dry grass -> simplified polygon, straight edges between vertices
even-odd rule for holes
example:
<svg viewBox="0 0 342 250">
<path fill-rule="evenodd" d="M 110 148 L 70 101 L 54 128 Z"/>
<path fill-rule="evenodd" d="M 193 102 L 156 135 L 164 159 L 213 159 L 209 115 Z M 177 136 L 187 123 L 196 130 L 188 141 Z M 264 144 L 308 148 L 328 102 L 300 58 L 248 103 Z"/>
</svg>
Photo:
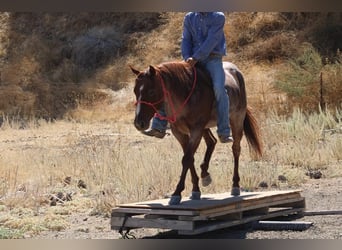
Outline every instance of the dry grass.
<svg viewBox="0 0 342 250">
<path fill-rule="evenodd" d="M 273 83 L 275 80 L 278 72 L 282 70 L 285 66 L 281 63 L 275 63 L 271 65 L 270 64 L 262 63 L 255 64 L 251 63 L 245 63 L 238 67 L 240 67 L 244 75 L 246 86 L 248 102 L 251 107 L 261 116 L 268 113 L 271 110 L 276 110 L 280 113 L 288 113 L 288 106 L 287 97 L 285 93 L 281 92 L 274 87 Z"/>
<path fill-rule="evenodd" d="M 293 56 L 296 52 L 297 40 L 294 32 L 289 29 L 286 18 L 280 13 L 266 12 L 252 13 L 248 12 L 246 13 L 232 13 L 228 15 L 226 29 L 228 48 L 232 51 L 239 54 L 239 58 L 238 59 L 259 61 L 268 61 L 272 62 L 278 59 L 287 58 Z"/>
<path fill-rule="evenodd" d="M 103 122 L 90 121 L 74 122 L 61 121 L 52 123 L 41 121 L 29 123 L 24 130 L 18 124 L 5 121 L 1 129 L 0 166 L 0 224 L 6 234 L 8 228 L 13 230 L 14 235 L 35 234 L 45 230 L 63 230 L 69 225 L 66 219 L 71 213 L 84 212 L 93 215 L 109 215 L 112 207 L 119 203 L 161 198 L 170 194 L 177 183 L 180 171 L 182 153 L 179 145 L 173 136 L 167 137 L 163 140 L 158 140 L 144 136 L 136 131 L 130 121 L 133 114 L 120 122 L 107 120 Z M 265 147 L 265 156 L 257 162 L 250 156 L 246 141 L 242 141 L 242 149 L 240 175 L 243 189 L 249 191 L 260 189 L 259 184 L 264 181 L 271 188 L 297 188 L 308 179 L 306 172 L 312 170 L 322 171 L 324 178 L 341 176 L 342 153 L 341 126 L 342 116 L 340 111 L 307 115 L 297 110 L 289 118 L 273 114 L 261 122 Z M 230 191 L 233 165 L 231 150 L 224 144 L 218 144 L 211 161 L 210 172 L 213 178 L 213 185 L 201 189 L 204 194 Z M 71 194 L 72 200 L 59 202 L 56 207 L 50 206 L 50 196 L 58 196 L 59 193 Z M 202 142 L 195 158 L 197 168 L 202 160 L 205 148 Z M 191 192 L 191 180 L 187 177 L 185 196 Z M 278 175 L 285 175 L 287 182 L 278 180 Z M 79 184 L 80 180 L 87 185 L 81 188 Z M 70 177 L 69 182 L 65 181 L 66 177 Z"/>
<path fill-rule="evenodd" d="M 1 125 L 0 164 L 0 238 L 19 238 L 26 234 L 36 234 L 46 230 L 63 230 L 68 226 L 67 217 L 74 213 L 82 212 L 91 215 L 109 215 L 113 206 L 118 203 L 160 198 L 171 193 L 178 180 L 181 166 L 181 149 L 174 137 L 167 137 L 163 140 L 148 138 L 137 132 L 132 124 L 134 113 L 132 89 L 133 76 L 128 67 L 129 63 L 141 70 L 152 64 L 158 64 L 164 61 L 180 59 L 179 46 L 184 13 L 135 14 L 135 18 L 108 12 L 100 15 L 83 13 L 78 16 L 64 14 L 36 15 L 28 14 L 15 14 L 14 19 L 1 15 L 0 25 L 8 27 L 1 20 L 10 20 L 16 29 L 11 29 L 11 38 L 19 42 L 21 50 L 0 46 L 0 58 L 10 50 L 14 56 L 6 66 L 2 68 L 0 94 Z M 308 115 L 292 106 L 284 93 L 275 90 L 274 85 L 279 71 L 288 70 L 285 60 L 297 52 L 290 45 L 299 42 L 291 25 L 297 23 L 295 19 L 308 21 L 312 16 L 293 15 L 274 13 L 229 13 L 225 30 L 228 40 L 228 55 L 225 59 L 231 60 L 240 67 L 245 76 L 249 103 L 256 112 L 261 124 L 265 151 L 264 157 L 257 162 L 249 154 L 247 143 L 243 139 L 240 171 L 241 185 L 246 191 L 260 189 L 259 184 L 264 181 L 271 188 L 281 188 L 298 187 L 309 178 L 305 172 L 312 170 L 322 171 L 324 178 L 342 176 L 341 107 L 333 108 Z M 32 29 L 39 24 L 43 25 L 42 30 L 50 30 L 57 37 L 64 33 L 72 40 L 87 33 L 90 27 L 97 26 L 104 28 L 115 22 L 117 30 L 133 31 L 126 38 L 124 48 L 119 51 L 120 57 L 90 72 L 79 68 L 72 59 L 57 51 L 49 49 L 51 45 L 59 47 L 39 32 L 28 38 L 22 35 L 22 23 L 26 23 Z M 213 185 L 202 189 L 203 193 L 228 192 L 231 186 L 233 158 L 230 148 L 222 144 L 218 144 L 211 161 L 210 172 L 213 178 Z M 341 65 L 332 61 L 324 66 L 324 81 L 335 89 L 339 89 Z M 326 89 L 327 103 L 338 102 L 340 97 L 335 90 Z M 57 199 L 57 206 L 51 206 L 51 198 L 60 195 L 70 194 L 73 200 Z M 205 148 L 202 142 L 196 155 L 196 167 L 201 163 Z M 192 187 L 188 177 L 184 196 L 189 194 Z M 0 37 L 6 45 L 6 36 L 0 32 Z M 278 180 L 279 175 L 284 175 L 288 181 Z M 48 122 L 55 117 L 63 118 L 54 122 Z M 45 119 L 31 119 L 34 115 Z M 81 188 L 80 181 L 86 185 Z M 291 24 L 283 20 L 291 20 Z"/>
<path fill-rule="evenodd" d="M 150 32 L 147 36 L 141 33 L 136 33 L 131 37 L 132 43 L 132 51 L 134 51 L 134 54 L 128 55 L 126 58 L 126 65 L 132 65 L 137 68 L 142 70 L 146 68 L 150 65 L 155 65 L 166 61 L 175 60 L 181 60 L 180 47 L 180 43 L 184 13 L 166 13 L 161 16 L 169 21 L 160 26 L 156 29 Z M 125 71 L 130 75 L 132 74 L 127 66 Z"/>
<path fill-rule="evenodd" d="M 277 165 L 283 165 L 310 170 L 322 169 L 326 169 L 341 161 L 341 146 L 341 114 L 339 110 L 334 114 L 327 112 L 321 112 L 317 114 L 306 115 L 299 110 L 295 110 L 290 118 L 285 119 L 284 117 L 274 116 L 267 120 L 266 126 L 270 129 L 265 130 L 267 141 L 265 159 L 271 161 Z M 336 169 L 337 173 L 341 170 Z"/>
<path fill-rule="evenodd" d="M 0 98 L 0 111 L 7 116 L 36 117 L 50 119 L 63 118 L 66 113 L 75 109 L 81 101 L 96 105 L 103 97 L 97 95 L 103 89 L 111 89 L 115 91 L 125 87 L 130 79 L 128 66 L 130 54 L 136 45 L 134 41 L 135 37 L 149 32 L 164 23 L 165 19 L 158 13 L 81 13 L 77 15 L 65 13 L 0 13 L 0 38 L 2 42 L 0 49 L 0 65 L 1 69 L 0 82 L 1 87 Z M 156 47 L 158 40 L 147 42 L 149 46 L 144 53 L 148 53 L 162 47 L 161 43 L 172 43 L 172 40 L 166 38 Z M 136 41 L 145 44 L 146 35 Z M 91 91 L 97 98 L 88 98 Z M 170 54 L 165 51 L 171 48 L 164 48 L 165 55 Z M 153 38 L 157 37 L 156 32 Z"/>
<path fill-rule="evenodd" d="M 2 67 L 4 63 L 4 61 L 7 55 L 7 48 L 9 44 L 9 39 L 8 35 L 9 27 L 8 23 L 9 17 L 9 13 L 3 12 L 1 13 L 0 14 L 0 66 Z"/>
</svg>

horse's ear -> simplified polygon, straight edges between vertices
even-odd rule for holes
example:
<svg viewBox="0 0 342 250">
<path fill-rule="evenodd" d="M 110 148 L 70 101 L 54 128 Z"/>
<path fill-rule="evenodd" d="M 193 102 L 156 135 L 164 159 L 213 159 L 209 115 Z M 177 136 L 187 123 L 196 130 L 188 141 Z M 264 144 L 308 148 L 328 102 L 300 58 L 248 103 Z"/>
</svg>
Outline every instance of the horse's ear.
<svg viewBox="0 0 342 250">
<path fill-rule="evenodd" d="M 155 76 L 156 74 L 156 70 L 151 64 L 149 67 L 149 71 L 151 76 Z"/>
<path fill-rule="evenodd" d="M 134 69 L 130 64 L 129 66 L 132 72 L 136 75 L 138 75 L 140 72 L 141 71 Z"/>
</svg>

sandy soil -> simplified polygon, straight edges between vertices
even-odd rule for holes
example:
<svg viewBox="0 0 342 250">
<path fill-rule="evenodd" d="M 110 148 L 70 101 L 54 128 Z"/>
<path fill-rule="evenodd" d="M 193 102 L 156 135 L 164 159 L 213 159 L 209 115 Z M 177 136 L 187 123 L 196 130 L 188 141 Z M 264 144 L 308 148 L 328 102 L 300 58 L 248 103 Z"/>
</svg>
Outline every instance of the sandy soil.
<svg viewBox="0 0 342 250">
<path fill-rule="evenodd" d="M 136 238 L 178 239 L 183 238 L 189 239 L 194 238 L 199 238 L 240 239 L 342 239 L 342 215 L 321 215 L 317 216 L 307 216 L 293 220 L 311 222 L 314 224 L 309 229 L 302 231 L 276 231 L 254 230 L 251 225 L 247 225 L 231 228 L 219 230 L 197 236 L 186 236 L 178 235 L 176 231 L 156 229 L 133 229 L 129 233 Z M 44 232 L 34 238 L 41 239 L 118 239 L 122 236 L 116 231 L 110 229 L 110 218 L 91 216 L 87 214 L 72 214 L 68 219 L 70 222 L 71 227 L 64 231 L 58 232 Z M 339 178 L 311 180 L 302 186 L 302 195 L 306 200 L 306 211 L 335 210 L 342 210 L 342 177 Z"/>
</svg>

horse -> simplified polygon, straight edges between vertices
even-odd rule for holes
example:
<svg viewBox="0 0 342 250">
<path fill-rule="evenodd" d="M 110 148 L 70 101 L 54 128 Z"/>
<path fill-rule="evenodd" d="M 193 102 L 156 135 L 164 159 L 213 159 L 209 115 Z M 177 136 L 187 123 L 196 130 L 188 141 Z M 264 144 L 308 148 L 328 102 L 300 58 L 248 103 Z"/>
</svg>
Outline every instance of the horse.
<svg viewBox="0 0 342 250">
<path fill-rule="evenodd" d="M 210 76 L 204 67 L 198 66 L 193 67 L 184 61 L 170 61 L 154 66 L 150 65 L 145 71 L 138 70 L 130 65 L 131 70 L 136 76 L 134 90 L 136 102 L 134 125 L 139 132 L 148 129 L 150 122 L 154 115 L 158 115 L 158 110 L 164 106 L 166 116 L 159 118 L 169 120 L 172 133 L 181 145 L 183 151 L 181 176 L 175 190 L 169 199 L 169 205 L 179 205 L 182 198 L 181 194 L 185 187 L 185 181 L 188 170 L 190 170 L 192 183 L 192 191 L 190 199 L 198 201 L 201 197 L 199 185 L 199 178 L 194 167 L 194 155 L 203 137 L 206 144 L 206 150 L 203 161 L 200 166 L 202 185 L 207 187 L 212 181 L 209 171 L 209 163 L 217 141 L 210 129 L 216 126 L 216 101 Z M 229 99 L 230 125 L 233 139 L 232 148 L 234 160 L 233 183 L 230 195 L 240 196 L 239 160 L 241 149 L 240 143 L 244 133 L 249 146 L 258 156 L 262 156 L 262 146 L 260 130 L 256 119 L 247 105 L 247 100 L 244 77 L 236 65 L 230 62 L 222 62 L 225 74 L 225 86 Z"/>
</svg>

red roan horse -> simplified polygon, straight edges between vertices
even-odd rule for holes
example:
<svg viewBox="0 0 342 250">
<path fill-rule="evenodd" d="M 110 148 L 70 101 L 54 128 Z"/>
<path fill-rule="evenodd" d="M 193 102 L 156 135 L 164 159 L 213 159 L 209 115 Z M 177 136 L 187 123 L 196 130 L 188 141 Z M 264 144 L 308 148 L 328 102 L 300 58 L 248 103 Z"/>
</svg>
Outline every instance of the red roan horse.
<svg viewBox="0 0 342 250">
<path fill-rule="evenodd" d="M 200 199 L 199 179 L 194 167 L 194 155 L 203 136 L 207 147 L 201 170 L 202 185 L 207 186 L 212 182 L 208 169 L 211 156 L 217 142 L 209 128 L 216 126 L 216 118 L 215 99 L 210 77 L 206 71 L 200 67 L 192 68 L 187 62 L 166 62 L 155 67 L 151 66 L 145 71 L 140 71 L 130 67 L 136 76 L 134 91 L 136 98 L 136 108 L 134 124 L 137 130 L 142 131 L 148 129 L 151 120 L 155 113 L 164 105 L 167 117 L 163 118 L 170 122 L 172 132 L 181 145 L 184 153 L 182 160 L 182 170 L 179 182 L 169 202 L 170 205 L 178 205 L 181 200 L 181 193 L 184 189 L 186 174 L 190 168 L 193 185 L 191 199 Z M 245 85 L 243 75 L 234 64 L 225 61 L 223 65 L 226 76 L 226 87 L 230 102 L 230 123 L 233 140 L 232 148 L 234 159 L 234 173 L 231 194 L 235 196 L 240 195 L 239 176 L 238 170 L 239 166 L 239 159 L 241 148 L 240 143 L 244 132 L 249 146 L 261 157 L 262 147 L 258 124 L 247 105 Z"/>
</svg>

